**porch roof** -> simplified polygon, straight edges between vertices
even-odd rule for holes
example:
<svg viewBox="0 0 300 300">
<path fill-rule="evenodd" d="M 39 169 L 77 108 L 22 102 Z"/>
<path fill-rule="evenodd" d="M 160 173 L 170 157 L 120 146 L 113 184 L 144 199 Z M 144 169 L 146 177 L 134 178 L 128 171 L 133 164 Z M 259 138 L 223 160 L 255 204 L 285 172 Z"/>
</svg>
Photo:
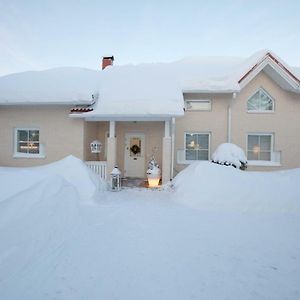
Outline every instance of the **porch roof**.
<svg viewBox="0 0 300 300">
<path fill-rule="evenodd" d="M 173 116 L 180 116 L 184 114 L 183 108 L 184 106 L 184 101 L 181 87 L 164 64 L 149 64 L 145 65 L 120 67 L 116 66 L 106 68 L 102 73 L 99 83 L 99 92 L 96 103 L 93 106 L 93 111 L 84 114 L 85 118 L 100 117 L 104 118 L 113 116 L 117 118 L 124 117 L 148 117 L 146 118 Z"/>
</svg>

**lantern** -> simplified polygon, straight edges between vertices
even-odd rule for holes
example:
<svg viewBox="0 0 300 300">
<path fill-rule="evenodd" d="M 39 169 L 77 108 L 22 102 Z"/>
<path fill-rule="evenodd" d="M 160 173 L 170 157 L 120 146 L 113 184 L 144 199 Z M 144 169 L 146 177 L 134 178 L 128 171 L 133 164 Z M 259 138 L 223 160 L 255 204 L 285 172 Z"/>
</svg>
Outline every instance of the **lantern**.
<svg viewBox="0 0 300 300">
<path fill-rule="evenodd" d="M 101 153 L 102 144 L 99 140 L 95 140 L 91 142 L 90 145 L 91 153 Z"/>
<path fill-rule="evenodd" d="M 151 188 L 158 187 L 159 185 L 160 178 L 160 174 L 147 174 L 148 186 Z"/>
<path fill-rule="evenodd" d="M 148 181 L 148 185 L 150 188 L 157 187 L 159 186 L 160 176 L 161 174 L 159 166 L 156 161 L 154 157 L 154 155 L 151 160 L 150 160 L 148 164 L 147 177 Z"/>
<path fill-rule="evenodd" d="M 121 189 L 121 172 L 117 166 L 116 165 L 110 174 L 111 176 L 111 191 L 120 191 Z"/>
</svg>

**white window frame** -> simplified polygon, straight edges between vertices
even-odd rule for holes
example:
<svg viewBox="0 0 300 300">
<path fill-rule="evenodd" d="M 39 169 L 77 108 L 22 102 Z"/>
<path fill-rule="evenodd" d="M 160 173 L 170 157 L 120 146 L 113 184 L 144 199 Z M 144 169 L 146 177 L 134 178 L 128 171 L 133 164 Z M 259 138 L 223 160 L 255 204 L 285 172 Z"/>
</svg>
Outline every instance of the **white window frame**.
<svg viewBox="0 0 300 300">
<path fill-rule="evenodd" d="M 188 131 L 184 132 L 184 163 L 188 164 L 199 161 L 208 161 L 210 160 L 211 138 L 211 132 L 201 132 Z M 204 135 L 208 135 L 208 159 L 206 160 L 186 160 L 186 135 L 188 134 L 195 134 Z"/>
<path fill-rule="evenodd" d="M 186 111 L 197 112 L 203 112 L 212 111 L 212 100 L 210 99 L 185 99 L 185 109 Z M 208 109 L 196 109 L 188 108 L 188 102 L 197 102 L 199 103 L 204 102 L 208 102 L 210 106 Z"/>
<path fill-rule="evenodd" d="M 271 136 L 271 143 L 270 156 L 270 160 L 248 160 L 248 165 L 257 166 L 279 166 L 281 165 L 280 161 L 275 161 L 274 159 L 275 155 L 274 148 L 275 134 L 272 132 L 249 132 L 251 133 L 247 133 L 246 140 L 246 148 L 247 160 L 248 158 L 248 140 L 250 135 L 263 136 Z"/>
<path fill-rule="evenodd" d="M 45 158 L 44 147 L 44 146 L 40 141 L 40 129 L 36 127 L 16 127 L 18 128 L 14 128 L 14 150 L 13 157 L 16 158 Z M 19 130 L 28 131 L 39 131 L 39 152 L 38 154 L 30 153 L 26 153 L 18 152 L 18 131 L 21 131 Z"/>
<path fill-rule="evenodd" d="M 247 112 L 251 114 L 252 113 L 258 114 L 273 113 L 275 112 L 275 101 L 273 97 L 262 87 L 261 87 L 253 93 L 248 99 L 246 103 L 247 107 Z M 259 92 L 262 91 L 268 95 L 268 96 L 272 101 L 272 110 L 249 110 L 248 107 L 248 103 L 251 98 L 258 92 Z"/>
</svg>

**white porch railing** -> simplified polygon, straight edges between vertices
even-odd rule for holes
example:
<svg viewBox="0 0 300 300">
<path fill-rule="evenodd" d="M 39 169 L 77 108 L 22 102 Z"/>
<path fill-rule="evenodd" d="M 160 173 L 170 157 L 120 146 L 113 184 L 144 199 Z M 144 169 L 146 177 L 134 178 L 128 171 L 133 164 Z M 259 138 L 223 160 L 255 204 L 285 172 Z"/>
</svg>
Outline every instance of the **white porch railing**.
<svg viewBox="0 0 300 300">
<path fill-rule="evenodd" d="M 107 172 L 107 162 L 105 161 L 87 161 L 85 162 L 88 167 L 102 179 L 106 180 L 107 178 L 106 174 Z"/>
</svg>

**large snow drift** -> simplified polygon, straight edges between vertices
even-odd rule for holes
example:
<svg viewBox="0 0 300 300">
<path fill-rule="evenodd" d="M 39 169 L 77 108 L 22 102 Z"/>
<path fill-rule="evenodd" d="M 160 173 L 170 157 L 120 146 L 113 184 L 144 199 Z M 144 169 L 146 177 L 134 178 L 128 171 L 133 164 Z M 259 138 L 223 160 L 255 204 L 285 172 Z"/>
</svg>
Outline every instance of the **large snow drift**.
<svg viewBox="0 0 300 300">
<path fill-rule="evenodd" d="M 177 175 L 173 182 L 175 188 L 177 200 L 184 204 L 197 208 L 203 209 L 242 211 L 287 212 L 300 213 L 300 169 L 270 172 L 247 172 L 208 162 L 195 162 Z"/>
<path fill-rule="evenodd" d="M 91 198 L 95 189 L 94 180 L 82 162 L 71 156 L 62 161 L 42 167 L 25 169 L 15 168 L 0 168 L 1 201 L 0 206 L 0 299 L 18 300 L 53 299 L 61 300 L 98 299 L 168 300 L 195 299 L 275 299 L 298 299 L 300 292 L 299 284 L 300 274 L 299 260 L 300 244 L 298 237 L 300 228 L 299 215 L 299 170 L 269 173 L 246 172 L 210 163 L 196 163 L 178 175 L 174 181 L 176 190 L 123 190 L 119 193 L 99 192 L 93 201 L 81 201 Z"/>
<path fill-rule="evenodd" d="M 56 178 L 56 183 L 68 185 L 73 189 L 82 200 L 91 199 L 95 194 L 98 189 L 105 189 L 105 183 L 95 176 L 82 161 L 73 156 L 69 156 L 64 159 L 44 166 L 28 168 L 12 168 L 0 167 L 0 178 L 1 186 L 0 201 L 10 199 L 26 191 L 29 195 L 30 192 L 35 193 L 37 189 L 41 189 L 42 186 L 48 186 L 51 188 L 56 189 L 53 185 L 53 179 Z"/>
</svg>

